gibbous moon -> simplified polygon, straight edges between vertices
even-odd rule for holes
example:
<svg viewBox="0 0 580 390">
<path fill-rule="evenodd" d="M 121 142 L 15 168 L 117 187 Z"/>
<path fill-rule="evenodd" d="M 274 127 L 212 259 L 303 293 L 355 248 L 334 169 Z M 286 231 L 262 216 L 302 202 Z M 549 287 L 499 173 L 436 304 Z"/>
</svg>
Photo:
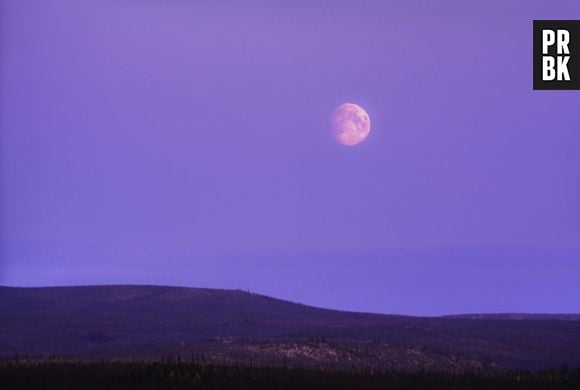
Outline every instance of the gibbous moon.
<svg viewBox="0 0 580 390">
<path fill-rule="evenodd" d="M 344 103 L 337 107 L 332 115 L 331 124 L 331 131 L 336 140 L 344 145 L 351 146 L 355 145 L 363 141 L 369 134 L 371 125 L 369 116 L 363 108 L 353 103 Z"/>
</svg>

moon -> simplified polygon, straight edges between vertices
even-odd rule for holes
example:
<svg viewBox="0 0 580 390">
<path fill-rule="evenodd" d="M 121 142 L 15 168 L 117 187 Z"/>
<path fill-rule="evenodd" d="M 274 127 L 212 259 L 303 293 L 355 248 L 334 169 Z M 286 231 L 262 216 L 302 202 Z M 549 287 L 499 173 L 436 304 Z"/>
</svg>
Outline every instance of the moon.
<svg viewBox="0 0 580 390">
<path fill-rule="evenodd" d="M 370 119 L 368 114 L 363 108 L 356 104 L 352 103 L 345 103 L 338 106 L 332 114 L 331 123 L 331 131 L 336 140 L 342 144 L 348 146 L 353 146 L 363 141 L 368 135 L 370 131 L 371 125 Z"/>
</svg>

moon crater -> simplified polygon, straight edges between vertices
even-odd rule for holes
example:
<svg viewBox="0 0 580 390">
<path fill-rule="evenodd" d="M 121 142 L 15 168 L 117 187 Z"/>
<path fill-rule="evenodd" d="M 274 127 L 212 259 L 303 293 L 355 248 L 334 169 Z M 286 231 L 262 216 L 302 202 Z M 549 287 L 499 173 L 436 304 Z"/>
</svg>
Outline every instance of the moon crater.
<svg viewBox="0 0 580 390">
<path fill-rule="evenodd" d="M 344 145 L 351 146 L 355 145 L 363 141 L 368 135 L 370 131 L 371 125 L 370 119 L 368 113 L 361 107 L 352 103 L 344 103 L 337 107 L 333 113 L 331 123 L 331 127 L 332 133 L 336 140 Z"/>
</svg>

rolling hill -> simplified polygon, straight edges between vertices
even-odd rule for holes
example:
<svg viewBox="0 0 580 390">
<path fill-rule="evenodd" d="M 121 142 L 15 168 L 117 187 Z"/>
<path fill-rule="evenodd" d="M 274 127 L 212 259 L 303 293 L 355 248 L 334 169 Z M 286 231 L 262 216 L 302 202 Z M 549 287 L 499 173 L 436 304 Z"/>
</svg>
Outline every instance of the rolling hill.
<svg viewBox="0 0 580 390">
<path fill-rule="evenodd" d="M 0 287 L 0 357 L 8 358 L 15 355 L 54 356 L 73 358 L 157 359 L 164 356 L 201 359 L 212 362 L 317 367 L 367 367 L 383 369 L 416 370 L 420 369 L 465 371 L 472 370 L 535 369 L 565 365 L 580 365 L 580 315 L 473 314 L 461 316 L 418 317 L 347 312 L 316 308 L 242 291 L 154 286 L 84 286 L 36 288 Z"/>
</svg>

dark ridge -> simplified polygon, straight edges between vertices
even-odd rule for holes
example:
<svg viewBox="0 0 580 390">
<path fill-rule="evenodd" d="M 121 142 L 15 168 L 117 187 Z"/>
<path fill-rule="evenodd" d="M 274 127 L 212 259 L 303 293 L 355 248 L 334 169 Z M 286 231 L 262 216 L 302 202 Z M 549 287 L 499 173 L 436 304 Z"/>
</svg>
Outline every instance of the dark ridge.
<svg viewBox="0 0 580 390">
<path fill-rule="evenodd" d="M 580 322 L 577 315 L 529 314 L 475 314 L 435 317 L 417 317 L 340 311 L 317 308 L 243 291 L 159 286 L 125 285 L 29 288 L 0 287 L 0 356 L 6 358 L 14 355 L 55 356 L 73 358 L 157 359 L 163 356 L 176 355 L 187 357 L 201 356 L 213 363 L 250 363 L 262 365 L 284 365 L 306 367 L 369 367 L 403 370 L 448 370 L 459 371 L 476 370 L 537 369 L 566 365 L 573 366 L 580 365 Z"/>
</svg>

